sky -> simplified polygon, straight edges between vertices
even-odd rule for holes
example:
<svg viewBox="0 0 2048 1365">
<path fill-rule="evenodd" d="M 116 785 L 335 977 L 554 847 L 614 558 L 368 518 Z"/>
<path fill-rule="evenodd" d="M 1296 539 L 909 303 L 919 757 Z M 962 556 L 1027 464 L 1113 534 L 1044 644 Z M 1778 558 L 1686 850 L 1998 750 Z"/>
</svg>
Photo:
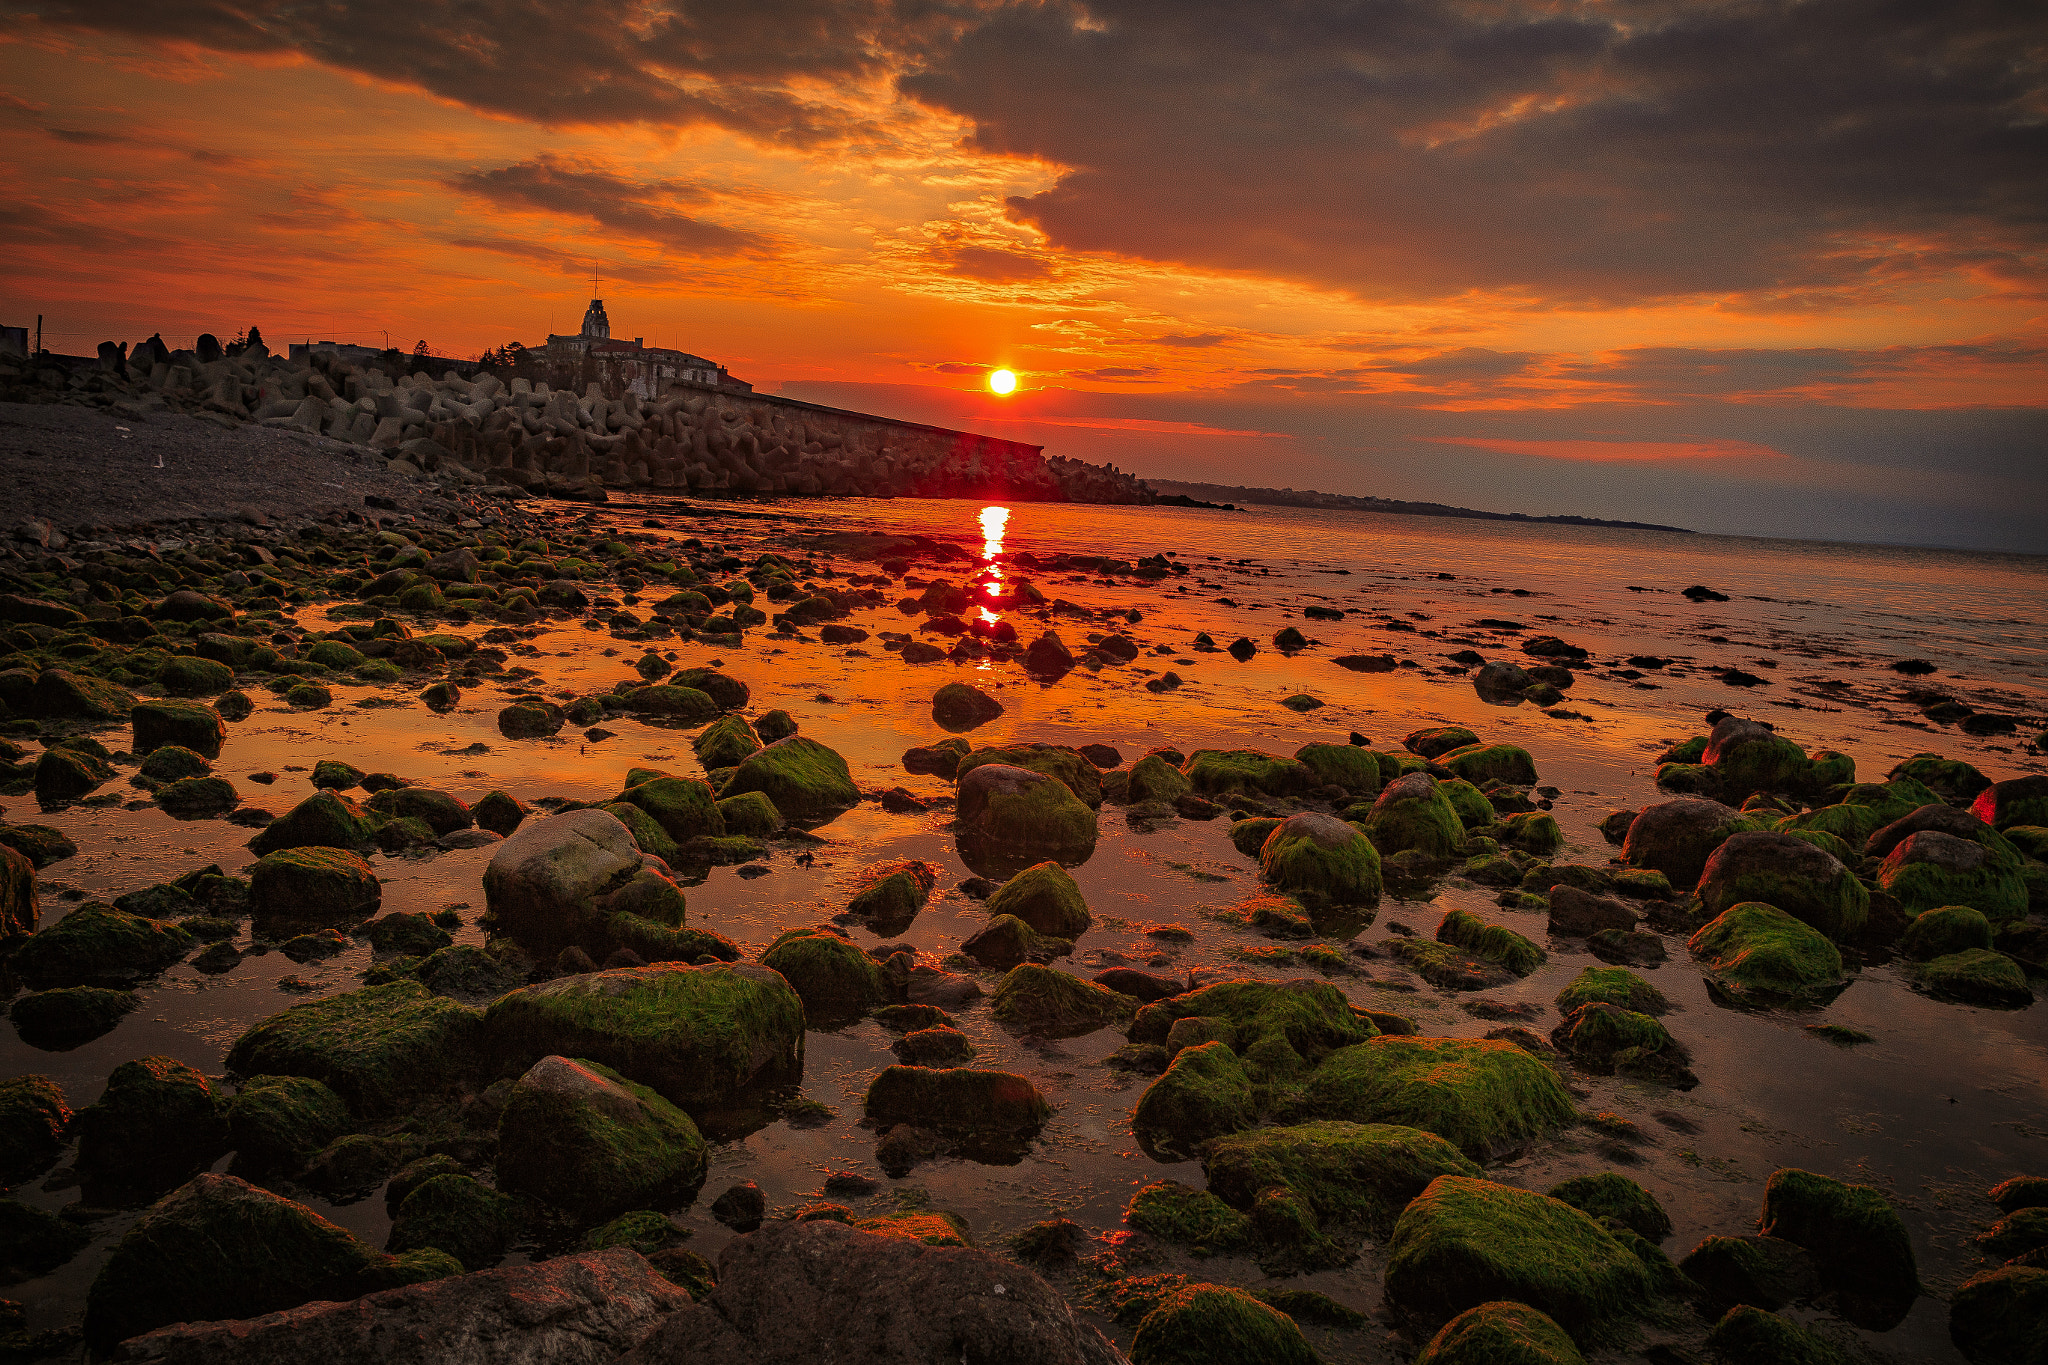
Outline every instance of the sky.
<svg viewBox="0 0 2048 1365">
<path fill-rule="evenodd" d="M 1277 0 L 1251 5 L 1199 0 L 0 0 L 0 273 L 0 323 L 43 323 L 51 350 L 260 326 L 269 342 L 331 338 L 462 356 L 577 329 L 596 274 L 615 334 L 711 356 L 762 391 L 1002 435 L 1142 475 L 1641 520 L 1740 534 L 2048 552 L 2048 9 L 2034 0 Z M 993 367 L 1018 373 L 1016 395 L 987 392 Z"/>
</svg>

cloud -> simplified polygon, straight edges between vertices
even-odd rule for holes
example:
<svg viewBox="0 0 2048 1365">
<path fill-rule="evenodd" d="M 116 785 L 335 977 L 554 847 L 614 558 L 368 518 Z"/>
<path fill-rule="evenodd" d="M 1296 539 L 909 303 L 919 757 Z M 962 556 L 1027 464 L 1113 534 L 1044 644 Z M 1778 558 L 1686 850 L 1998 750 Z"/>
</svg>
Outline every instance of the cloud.
<svg viewBox="0 0 2048 1365">
<path fill-rule="evenodd" d="M 545 155 L 492 170 L 470 171 L 449 179 L 450 186 L 510 210 L 535 210 L 561 216 L 589 219 L 608 231 L 654 243 L 684 254 L 718 257 L 767 253 L 772 244 L 761 234 L 708 221 L 679 211 L 673 204 L 703 205 L 713 197 L 699 187 L 672 181 L 634 182 L 591 162 Z"/>
<path fill-rule="evenodd" d="M 1152 344 L 1162 345 L 1179 348 L 1207 348 L 1226 344 L 1230 342 L 1231 338 L 1221 333 L 1210 332 L 1197 334 L 1170 334 L 1152 338 Z"/>
<path fill-rule="evenodd" d="M 1679 296 L 1877 289 L 1943 270 L 2033 273 L 2048 230 L 2048 139 L 2041 54 L 2048 25 L 2038 7 L 1982 0 L 1927 6 L 1848 0 L 1648 0 L 1641 4 L 1311 0 L 1260 9 L 1213 0 L 1090 0 L 1085 8 L 1056 0 L 997 12 L 902 82 L 919 100 L 974 121 L 973 146 L 1067 168 L 1054 187 L 1009 200 L 1012 215 L 1063 248 L 1290 278 L 1382 299 L 1493 295 L 1615 303 Z"/>
<path fill-rule="evenodd" d="M 942 249 L 934 254 L 957 274 L 989 283 L 1011 283 L 1045 278 L 1053 273 L 1050 264 L 1037 258 L 1004 249 L 972 245 L 959 245 Z"/>
<path fill-rule="evenodd" d="M 1125 380 L 1148 377 L 1157 373 L 1156 367 L 1101 367 L 1087 370 L 1069 370 L 1064 373 L 1069 377 L 1090 380 Z"/>
<path fill-rule="evenodd" d="M 1591 463 L 1630 463 L 1746 459 L 1785 459 L 1784 454 L 1766 445 L 1740 440 L 1661 441 L 1588 439 L 1570 440 L 1522 440 L 1485 437 L 1426 437 L 1437 444 L 1459 445 L 1503 453 Z"/>
</svg>

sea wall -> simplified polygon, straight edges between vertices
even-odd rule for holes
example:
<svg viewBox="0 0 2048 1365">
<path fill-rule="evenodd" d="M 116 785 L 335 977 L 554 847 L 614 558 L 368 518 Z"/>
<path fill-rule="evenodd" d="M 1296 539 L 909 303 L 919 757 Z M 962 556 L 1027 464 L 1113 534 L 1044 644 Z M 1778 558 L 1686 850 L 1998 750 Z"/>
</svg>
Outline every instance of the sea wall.
<svg viewBox="0 0 2048 1365">
<path fill-rule="evenodd" d="M 249 423 L 299 430 L 377 452 L 405 471 L 571 496 L 600 489 L 667 489 L 679 492 L 991 498 L 1012 501 L 1151 503 L 1156 496 L 1141 482 L 1110 467 L 1046 456 L 1038 445 L 677 380 L 656 400 L 629 393 L 608 399 L 594 383 L 581 395 L 483 371 L 394 374 L 320 353 L 297 362 L 270 355 L 261 345 L 231 358 L 141 347 L 127 357 L 108 345 L 97 360 L 47 358 L 16 373 L 26 397 L 188 411 L 228 426 Z"/>
</svg>

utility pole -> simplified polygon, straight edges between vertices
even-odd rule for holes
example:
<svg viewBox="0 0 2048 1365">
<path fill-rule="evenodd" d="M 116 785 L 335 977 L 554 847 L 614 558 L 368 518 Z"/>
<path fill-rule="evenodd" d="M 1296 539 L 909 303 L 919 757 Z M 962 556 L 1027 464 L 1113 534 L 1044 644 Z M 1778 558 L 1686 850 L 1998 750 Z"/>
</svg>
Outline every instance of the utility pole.
<svg viewBox="0 0 2048 1365">
<path fill-rule="evenodd" d="M 44 316 L 38 313 L 37 318 L 35 353 L 39 356 L 43 353 L 42 337 Z"/>
</svg>

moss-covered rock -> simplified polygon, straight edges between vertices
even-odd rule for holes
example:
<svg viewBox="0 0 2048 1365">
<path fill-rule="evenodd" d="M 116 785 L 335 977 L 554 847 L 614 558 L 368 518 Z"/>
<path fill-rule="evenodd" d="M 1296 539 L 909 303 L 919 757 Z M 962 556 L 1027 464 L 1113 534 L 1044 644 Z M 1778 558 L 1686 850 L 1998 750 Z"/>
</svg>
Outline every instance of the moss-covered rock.
<svg viewBox="0 0 2048 1365">
<path fill-rule="evenodd" d="M 1173 803 L 1193 790 L 1192 784 L 1179 768 L 1157 753 L 1148 753 L 1131 767 L 1123 798 L 1132 805 L 1150 802 Z"/>
<path fill-rule="evenodd" d="M 1205 1141 L 1252 1127 L 1257 1117 L 1252 1084 L 1233 1051 L 1221 1041 L 1179 1050 L 1166 1072 L 1150 1085 L 1139 1100 L 1133 1114 L 1132 1129 L 1142 1148 L 1157 1161 L 1189 1159 Z"/>
<path fill-rule="evenodd" d="M 635 1208 L 665 1205 L 688 1196 L 703 1182 L 708 1147 L 688 1115 L 650 1088 L 633 1083 L 610 1068 L 582 1059 L 548 1056 L 535 1063 L 514 1086 L 501 1117 L 496 1168 L 500 1188 L 575 1211 L 580 1218 L 593 1221 Z"/>
<path fill-rule="evenodd" d="M 757 790 L 767 796 L 785 819 L 799 823 L 812 823 L 824 820 L 857 803 L 860 798 L 844 759 L 829 747 L 800 735 L 795 735 L 768 745 L 745 759 L 719 793 L 726 798 Z"/>
<path fill-rule="evenodd" d="M 942 685 L 933 696 L 931 704 L 933 719 L 944 728 L 957 731 L 970 730 L 988 722 L 1003 714 L 1004 709 L 1001 703 L 977 687 L 957 682 Z"/>
<path fill-rule="evenodd" d="M 27 824 L 12 825 L 0 823 L 0 846 L 10 849 L 25 858 L 32 868 L 38 870 L 75 855 L 78 847 L 63 832 L 51 826 Z"/>
<path fill-rule="evenodd" d="M 1652 1295 L 1652 1280 L 1641 1260 L 1590 1216 L 1558 1200 L 1472 1177 L 1438 1177 L 1401 1215 L 1387 1244 L 1386 1294 L 1389 1303 L 1428 1331 L 1483 1303 L 1512 1301 L 1531 1305 L 1580 1338 L 1641 1310 Z"/>
<path fill-rule="evenodd" d="M 895 860 L 866 867 L 861 875 L 861 886 L 848 904 L 847 915 L 863 923 L 874 933 L 885 938 L 895 937 L 906 931 L 927 902 L 941 869 L 935 864 L 919 860 Z"/>
<path fill-rule="evenodd" d="M 1537 768 L 1527 750 L 1507 744 L 1482 744 L 1475 742 L 1446 752 L 1437 757 L 1436 761 L 1456 776 L 1478 787 L 1483 787 L 1490 782 L 1499 782 L 1514 786 L 1533 786 L 1538 780 Z"/>
<path fill-rule="evenodd" d="M 1783 1168 L 1767 1180 L 1760 1223 L 1762 1233 L 1804 1246 L 1814 1257 L 1825 1283 L 1849 1303 L 1844 1315 L 1867 1326 L 1872 1318 L 1896 1325 L 1920 1291 L 1914 1255 L 1905 1224 L 1881 1192 L 1871 1186 L 1853 1185 L 1795 1168 Z"/>
<path fill-rule="evenodd" d="M 92 1241 L 90 1232 L 47 1211 L 10 1199 L 0 1199 L 0 1284 L 13 1284 L 43 1276 L 69 1261 Z M 2 1336 L 0 1342 L 14 1346 Z"/>
<path fill-rule="evenodd" d="M 345 1300 L 407 1280 L 404 1267 L 303 1206 L 226 1175 L 202 1174 L 154 1205 L 121 1239 L 93 1283 L 87 1299 L 84 1327 L 87 1340 L 100 1350 L 168 1322 L 246 1319 L 318 1299 Z"/>
<path fill-rule="evenodd" d="M 2032 1003 L 2033 997 L 2024 971 L 2016 961 L 2000 953 L 1984 949 L 1967 949 L 1932 959 L 1919 969 L 1916 979 L 1920 987 L 1937 996 L 1970 1004 L 2003 1008 L 2022 1008 Z"/>
<path fill-rule="evenodd" d="M 867 952 L 826 926 L 786 931 L 763 952 L 761 964 L 782 975 L 801 999 L 808 1020 L 829 1022 L 854 1017 L 890 1001 L 892 994 L 878 963 Z"/>
<path fill-rule="evenodd" d="M 1000 763 L 984 763 L 963 772 L 957 787 L 957 815 L 963 830 L 972 836 L 1007 849 L 1052 854 L 1070 859 L 1082 857 L 1093 848 L 1097 835 L 1097 814 L 1061 781 L 1029 769 Z"/>
<path fill-rule="evenodd" d="M 1306 811 L 1288 817 L 1271 831 L 1260 850 L 1261 878 L 1283 891 L 1311 900 L 1341 904 L 1377 905 L 1382 891 L 1379 852 L 1353 825 L 1321 813 Z"/>
<path fill-rule="evenodd" d="M 1662 992 L 1639 976 L 1622 967 L 1590 967 L 1583 970 L 1559 992 L 1554 1004 L 1561 1015 L 1568 1015 L 1583 1005 L 1595 1001 L 1603 1001 L 1631 1011 L 1654 1016 L 1667 1012 L 1671 1006 Z"/>
<path fill-rule="evenodd" d="M 190 777 L 167 783 L 154 793 L 155 801 L 165 812 L 181 818 L 197 818 L 228 813 L 239 804 L 239 794 L 231 783 L 217 776 Z"/>
<path fill-rule="evenodd" d="M 1317 785 L 1340 787 L 1355 797 L 1370 798 L 1376 795 L 1382 785 L 1378 760 L 1362 747 L 1347 744 L 1309 743 L 1298 749 L 1293 758 L 1309 769 Z"/>
<path fill-rule="evenodd" d="M 1633 867 L 1660 870 L 1681 893 L 1690 891 L 1698 882 L 1712 852 L 1733 834 L 1759 828 L 1759 821 L 1717 802 L 1696 798 L 1681 798 L 1648 806 L 1632 821 L 1623 844 L 1622 858 Z"/>
<path fill-rule="evenodd" d="M 697 837 L 720 837 L 726 833 L 723 817 L 711 787 L 703 781 L 662 775 L 627 786 L 617 801 L 635 806 L 647 813 L 670 839 L 680 844 Z"/>
<path fill-rule="evenodd" d="M 61 920 L 19 941 L 9 962 L 14 972 L 31 981 L 53 985 L 75 985 L 110 982 L 131 982 L 153 974 L 181 959 L 196 943 L 192 935 L 175 924 L 126 912 L 101 902 L 86 902 Z"/>
<path fill-rule="evenodd" d="M 104 758 L 79 748 L 58 744 L 47 748 L 39 755 L 32 772 L 33 789 L 44 805 L 59 805 L 85 796 L 113 776 L 113 768 Z"/>
<path fill-rule="evenodd" d="M 196 697 L 216 695 L 233 685 L 234 671 L 223 663 L 193 656 L 172 656 L 157 673 L 157 682 L 164 692 L 173 697 Z"/>
<path fill-rule="evenodd" d="M 1971 807 L 1972 813 L 1995 829 L 2002 830 L 2016 826 L 2048 826 L 2048 776 L 2036 774 L 1997 782 L 1978 793 Z"/>
<path fill-rule="evenodd" d="M 642 715 L 648 715 L 685 724 L 700 724 L 716 717 L 720 708 L 709 695 L 697 689 L 672 683 L 641 686 L 626 692 L 622 699 L 627 710 Z"/>
<path fill-rule="evenodd" d="M 249 874 L 251 910 L 258 925 L 271 930 L 282 927 L 307 928 L 353 924 L 374 913 L 381 902 L 381 884 L 368 863 L 349 849 L 310 846 L 287 849 L 265 855 L 254 864 Z"/>
<path fill-rule="evenodd" d="M 737 766 L 764 747 L 761 737 L 742 716 L 726 715 L 709 725 L 693 739 L 692 744 L 700 762 L 707 770 Z"/>
<path fill-rule="evenodd" d="M 762 967 L 738 963 L 699 967 L 669 962 L 638 968 L 622 968 L 567 977 L 512 992 L 490 1005 L 485 1017 L 487 1039 L 502 1063 L 523 1070 L 548 1054 L 595 1060 L 654 1090 L 696 1118 L 732 1103 L 748 1088 L 789 1081 L 800 1074 L 803 1052 L 804 1009 L 798 994 L 780 974 Z"/>
<path fill-rule="evenodd" d="M 1714 1358 L 1728 1365 L 1849 1365 L 1851 1357 L 1816 1332 L 1755 1306 L 1739 1305 L 1729 1310 L 1707 1334 L 1706 1345 Z"/>
<path fill-rule="evenodd" d="M 438 837 L 473 827 L 475 822 L 470 809 L 456 797 L 426 787 L 408 786 L 378 791 L 368 803 L 370 810 L 387 818 L 413 818 L 425 821 Z"/>
<path fill-rule="evenodd" d="M 2007 847 L 1934 829 L 1921 829 L 1898 841 L 1885 856 L 1876 876 L 1879 887 L 1896 898 L 1909 914 L 1948 905 L 1962 905 L 1977 909 L 1991 920 L 2017 919 L 2027 913 L 2028 895 L 2020 859 Z"/>
<path fill-rule="evenodd" d="M 155 1186 L 158 1190 L 212 1163 L 224 1148 L 227 1134 L 217 1098 L 200 1072 L 169 1057 L 151 1056 L 121 1064 L 110 1073 L 102 1097 L 78 1114 L 73 1128 L 79 1143 L 79 1169 L 85 1179 L 123 1188 Z"/>
<path fill-rule="evenodd" d="M 61 1089 L 47 1076 L 28 1074 L 0 1080 L 0 1181 L 10 1185 L 33 1177 L 48 1167 L 64 1149 L 66 1132 L 74 1117 Z"/>
<path fill-rule="evenodd" d="M 479 827 L 498 834 L 502 837 L 509 837 L 530 813 L 526 805 L 502 791 L 492 790 L 471 806 L 471 815 Z"/>
<path fill-rule="evenodd" d="M 1597 1001 L 1580 1006 L 1552 1031 L 1552 1044 L 1584 1069 L 1600 1074 L 1620 1074 L 1640 1079 L 1665 1081 L 1687 1089 L 1698 1082 L 1689 1067 L 1689 1053 L 1656 1018 Z"/>
<path fill-rule="evenodd" d="M 1501 843 L 1524 852 L 1544 857 L 1552 856 L 1565 846 L 1562 831 L 1550 814 L 1540 810 L 1513 814 L 1501 819 L 1493 832 Z"/>
<path fill-rule="evenodd" d="M 864 1101 L 865 1118 L 882 1125 L 905 1123 L 941 1131 L 976 1130 L 1015 1135 L 1035 1134 L 1051 1116 L 1051 1107 L 1028 1078 L 1008 1072 L 962 1068 L 937 1069 L 890 1065 L 872 1081 Z"/>
<path fill-rule="evenodd" d="M 1496 823 L 1498 816 L 1489 798 L 1477 787 L 1462 778 L 1439 781 L 1439 789 L 1450 803 L 1468 832 L 1488 828 Z"/>
<path fill-rule="evenodd" d="M 261 856 L 289 849 L 317 847 L 352 849 L 370 844 L 377 823 L 361 806 L 331 791 L 320 791 L 301 802 L 284 816 L 268 825 L 249 841 L 249 847 Z"/>
<path fill-rule="evenodd" d="M 1583 1365 L 1583 1357 L 1571 1337 L 1546 1315 L 1523 1303 L 1495 1301 L 1469 1308 L 1447 1322 L 1425 1346 L 1413 1365 Z"/>
<path fill-rule="evenodd" d="M 1635 1181 L 1613 1171 L 1570 1178 L 1547 1191 L 1549 1197 L 1560 1200 L 1598 1219 L 1616 1222 L 1654 1243 L 1669 1237 L 1672 1231 L 1671 1220 L 1652 1195 Z"/>
<path fill-rule="evenodd" d="M 1211 1193 L 1169 1179 L 1150 1183 L 1135 1193 L 1123 1216 L 1129 1226 L 1148 1235 L 1189 1247 L 1198 1255 L 1239 1249 L 1251 1240 L 1252 1221 Z"/>
<path fill-rule="evenodd" d="M 1240 1132 L 1216 1142 L 1203 1156 L 1211 1191 L 1236 1208 L 1254 1209 L 1262 1192 L 1280 1186 L 1305 1202 L 1319 1223 L 1355 1225 L 1374 1235 L 1384 1235 L 1402 1209 L 1440 1174 L 1478 1175 L 1481 1169 L 1445 1139 L 1426 1131 L 1398 1125 L 1326 1121 Z"/>
<path fill-rule="evenodd" d="M 1990 786 L 1990 780 L 1967 762 L 1946 759 L 1930 752 L 1912 756 L 1896 765 L 1887 776 L 1892 779 L 1909 778 L 1919 782 L 1935 792 L 1944 800 L 1969 800 Z"/>
<path fill-rule="evenodd" d="M 59 668 L 47 668 L 37 677 L 29 712 L 45 718 L 96 721 L 113 721 L 127 715 L 136 704 L 136 698 L 124 689 L 105 680 Z"/>
<path fill-rule="evenodd" d="M 1179 1020 L 1197 1018 L 1217 1021 L 1209 1027 L 1227 1029 L 1232 1045 L 1255 1084 L 1270 1087 L 1294 1083 L 1315 1063 L 1333 1052 L 1375 1036 L 1374 1026 L 1358 1017 L 1341 991 L 1326 983 L 1304 980 L 1281 983 L 1241 980 L 1222 982 L 1145 1006 L 1134 1019 L 1128 1036 L 1133 1043 L 1165 1044 Z"/>
<path fill-rule="evenodd" d="M 212 765 L 206 758 L 193 751 L 177 745 L 163 745 L 150 753 L 141 766 L 142 775 L 157 782 L 172 783 L 182 779 L 204 776 L 212 772 Z"/>
<path fill-rule="evenodd" d="M 1256 1361 L 1263 1365 L 1315 1365 L 1316 1355 L 1291 1318 L 1240 1290 L 1218 1285 L 1190 1284 L 1166 1297 L 1144 1317 L 1132 1339 L 1130 1365 L 1220 1365 Z"/>
<path fill-rule="evenodd" d="M 1302 761 L 1251 750 L 1197 750 L 1189 755 L 1181 767 L 1181 772 L 1189 781 L 1194 791 L 1205 796 L 1215 797 L 1235 792 L 1245 792 L 1277 796 L 1296 795 L 1318 784 L 1314 770 Z"/>
<path fill-rule="evenodd" d="M 1382 856 L 1411 851 L 1433 858 L 1447 858 L 1456 853 L 1464 838 L 1464 826 L 1447 797 L 1439 789 L 1435 778 L 1419 771 L 1400 778 L 1384 787 L 1363 824 L 1365 833 Z"/>
<path fill-rule="evenodd" d="M 1795 996 L 1832 987 L 1843 979 L 1843 961 L 1837 948 L 1816 928 L 1774 906 L 1759 901 L 1731 905 L 1688 939 L 1688 948 L 1724 985 L 1742 993 Z"/>
<path fill-rule="evenodd" d="M 1042 935 L 1070 940 L 1078 938 L 1091 927 L 1092 917 L 1076 882 L 1057 862 L 1042 861 L 1012 876 L 989 897 L 985 905 L 991 916 L 1010 915 L 1017 918 Z"/>
<path fill-rule="evenodd" d="M 1762 902 L 1798 918 L 1834 940 L 1851 939 L 1861 932 L 1868 916 L 1869 894 L 1850 870 L 1829 854 L 1802 839 L 1779 832 L 1749 831 L 1732 834 L 1714 850 L 1704 865 L 1697 892 L 1707 912 L 1715 915 L 1744 902 Z"/>
<path fill-rule="evenodd" d="M 1138 1000 L 1056 969 L 1028 962 L 1009 970 L 991 998 L 991 1013 L 996 1020 L 1012 1028 L 1038 1036 L 1058 1038 L 1081 1036 L 1128 1018 L 1138 1009 Z"/>
<path fill-rule="evenodd" d="M 1951 1341 L 1971 1365 L 2039 1365 L 2043 1358 L 2042 1343 L 2048 1340 L 2048 1268 L 2009 1266 L 1977 1274 L 1957 1289 L 1950 1303 L 1949 1330 Z"/>
<path fill-rule="evenodd" d="M 372 1118 L 400 1111 L 417 1099 L 436 1093 L 477 1070 L 480 1019 L 476 1011 L 434 994 L 416 981 L 406 980 L 305 1002 L 260 1021 L 237 1040 L 226 1057 L 229 1072 L 243 1076 L 305 1076 L 321 1081 L 342 1098 L 354 1112 Z"/>
<path fill-rule="evenodd" d="M 763 837 L 776 833 L 784 827 L 782 816 L 766 795 L 760 792 L 750 792 L 718 800 L 717 808 L 724 821 L 728 836 Z"/>
<path fill-rule="evenodd" d="M 1915 961 L 1925 962 L 1940 957 L 1973 949 L 1987 950 L 1992 947 L 1993 933 L 1991 924 L 1979 911 L 1965 906 L 1946 906 L 1924 911 L 1911 920 L 1898 943 L 1899 953 Z"/>
<path fill-rule="evenodd" d="M 1475 1160 L 1488 1160 L 1565 1126 L 1577 1118 L 1570 1096 L 1550 1067 L 1511 1043 L 1493 1040 L 1384 1036 L 1330 1053 L 1282 1107 L 1282 1117 L 1293 1119 L 1335 1119 L 1364 1124 L 1384 1123 L 1423 1129 L 1446 1139 Z"/>
<path fill-rule="evenodd" d="M 40 907 L 35 878 L 36 864 L 12 846 L 0 845 L 0 941 L 12 940 L 36 932 L 40 918 Z"/>
<path fill-rule="evenodd" d="M 1455 946 L 1502 967 L 1517 976 L 1526 976 L 1547 959 L 1547 954 L 1527 938 L 1504 926 L 1489 924 L 1461 910 L 1452 910 L 1445 915 L 1436 932 L 1437 941 Z"/>
<path fill-rule="evenodd" d="M 1759 791 L 1797 791 L 1806 785 L 1809 766 L 1806 754 L 1797 744 L 1778 735 L 1761 723 L 1729 715 L 1716 723 L 1702 756 L 1704 763 L 1715 770 L 1723 796 L 1735 800 Z"/>
<path fill-rule="evenodd" d="M 255 1170 L 294 1171 L 346 1130 L 352 1122 L 347 1106 L 335 1092 L 317 1079 L 294 1076 L 257 1076 L 245 1081 L 225 1109 L 229 1140 L 240 1162 Z"/>
</svg>

